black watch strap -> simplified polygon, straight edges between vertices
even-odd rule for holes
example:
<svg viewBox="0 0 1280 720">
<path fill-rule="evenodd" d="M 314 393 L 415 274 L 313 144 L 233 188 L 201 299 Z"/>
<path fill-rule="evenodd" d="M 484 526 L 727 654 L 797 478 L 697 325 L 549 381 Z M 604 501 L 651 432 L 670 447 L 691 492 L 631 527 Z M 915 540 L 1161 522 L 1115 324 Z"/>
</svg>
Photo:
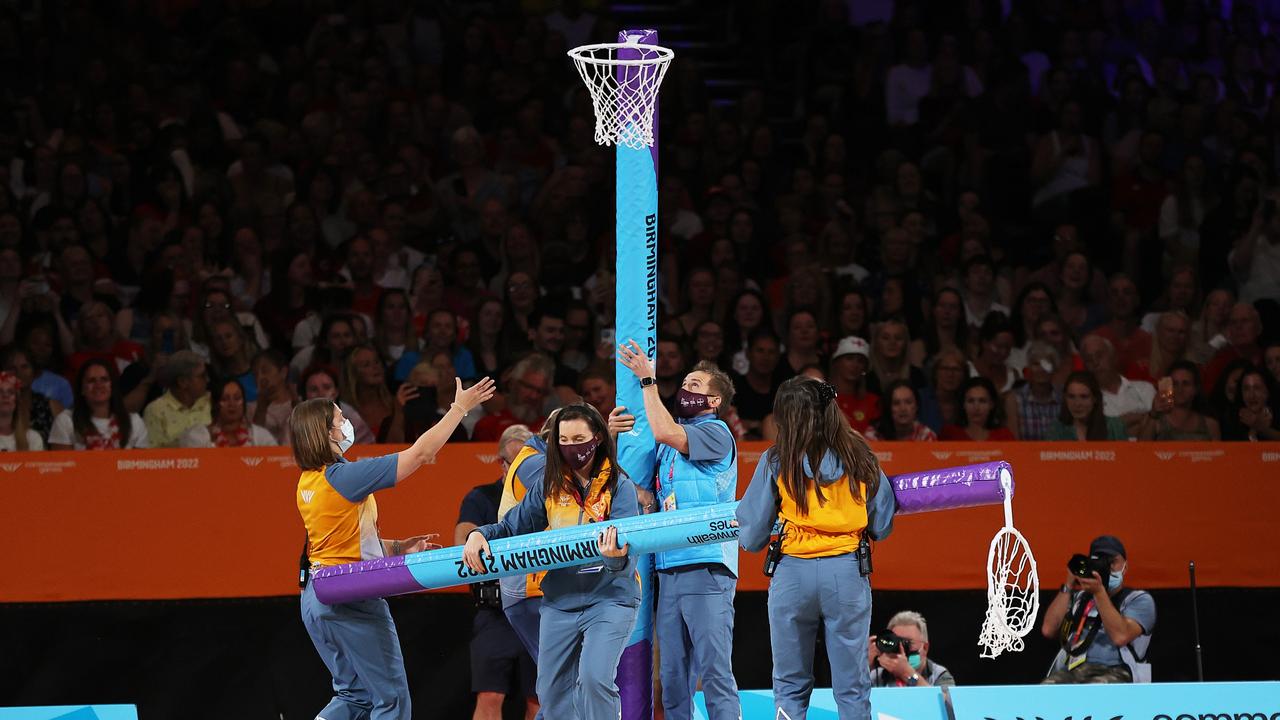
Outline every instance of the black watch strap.
<svg viewBox="0 0 1280 720">
<path fill-rule="evenodd" d="M 653 376 L 648 376 L 640 379 L 640 383 L 641 387 L 647 387 L 655 384 L 656 380 Z"/>
</svg>

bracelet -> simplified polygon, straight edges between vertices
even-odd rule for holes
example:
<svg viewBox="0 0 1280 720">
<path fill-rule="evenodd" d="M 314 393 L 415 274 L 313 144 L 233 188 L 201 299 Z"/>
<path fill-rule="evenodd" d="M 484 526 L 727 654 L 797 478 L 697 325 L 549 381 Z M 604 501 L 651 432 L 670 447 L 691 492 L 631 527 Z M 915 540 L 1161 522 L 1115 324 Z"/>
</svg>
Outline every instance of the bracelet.
<svg viewBox="0 0 1280 720">
<path fill-rule="evenodd" d="M 450 410 L 456 410 L 461 413 L 464 418 L 470 413 L 462 407 L 458 402 L 452 402 Z"/>
<path fill-rule="evenodd" d="M 1060 593 L 1070 593 L 1071 589 L 1069 585 L 1064 583 L 1060 588 Z"/>
</svg>

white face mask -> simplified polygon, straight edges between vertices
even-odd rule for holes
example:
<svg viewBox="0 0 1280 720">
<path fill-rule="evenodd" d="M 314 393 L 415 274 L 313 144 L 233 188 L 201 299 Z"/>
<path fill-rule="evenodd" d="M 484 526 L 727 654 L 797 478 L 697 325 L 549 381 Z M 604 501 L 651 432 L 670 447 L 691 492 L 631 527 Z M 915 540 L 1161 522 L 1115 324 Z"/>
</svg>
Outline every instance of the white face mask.
<svg viewBox="0 0 1280 720">
<path fill-rule="evenodd" d="M 344 418 L 343 423 L 340 429 L 342 433 L 342 439 L 337 441 L 340 453 L 344 454 L 354 443 L 354 427 L 349 419 Z"/>
</svg>

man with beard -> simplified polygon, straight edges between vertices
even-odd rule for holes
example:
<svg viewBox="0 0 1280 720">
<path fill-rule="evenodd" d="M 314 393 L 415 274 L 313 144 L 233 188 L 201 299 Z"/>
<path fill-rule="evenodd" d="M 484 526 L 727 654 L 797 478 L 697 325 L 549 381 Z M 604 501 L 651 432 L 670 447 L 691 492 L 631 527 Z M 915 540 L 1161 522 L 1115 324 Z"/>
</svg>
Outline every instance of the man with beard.
<svg viewBox="0 0 1280 720">
<path fill-rule="evenodd" d="M 544 406 L 552 390 L 551 382 L 555 369 L 551 360 L 541 353 L 533 352 L 521 359 L 511 370 L 508 377 L 505 394 L 506 406 L 496 413 L 487 415 L 476 424 L 472 437 L 473 441 L 496 442 L 506 428 L 516 424 L 523 424 L 530 427 L 541 427 L 545 418 Z"/>
</svg>

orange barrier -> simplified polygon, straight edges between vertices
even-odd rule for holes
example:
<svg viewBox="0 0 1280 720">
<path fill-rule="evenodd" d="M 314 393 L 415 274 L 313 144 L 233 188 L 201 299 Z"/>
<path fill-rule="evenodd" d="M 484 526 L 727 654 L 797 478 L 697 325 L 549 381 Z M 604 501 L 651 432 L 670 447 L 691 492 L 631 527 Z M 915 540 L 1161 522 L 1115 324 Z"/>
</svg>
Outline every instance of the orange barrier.
<svg viewBox="0 0 1280 720">
<path fill-rule="evenodd" d="M 277 596 L 296 592 L 297 561 L 304 534 L 293 499 L 297 473 L 287 447 L 251 449 L 14 453 L 0 457 L 0 480 L 9 499 L 0 511 L 0 524 L 5 540 L 0 551 L 0 602 Z M 1132 564 L 1127 579 L 1143 588 L 1183 587 L 1188 560 L 1196 560 L 1200 584 L 1222 586 L 1280 586 L 1280 556 L 1271 545 L 1280 498 L 1280 446 L 1263 444 L 1029 443 L 882 443 L 875 446 L 888 474 L 1006 459 L 1014 466 L 1016 483 L 1014 522 L 1031 543 L 1045 588 L 1056 587 L 1066 577 L 1064 563 L 1072 553 L 1085 551 L 1092 536 L 1114 532 L 1127 544 Z M 983 589 L 987 546 L 1003 521 L 999 506 L 899 517 L 893 536 L 876 547 L 874 585 L 881 589 Z M 379 494 L 382 533 L 390 538 L 435 531 L 450 543 L 460 501 L 470 488 L 499 476 L 500 464 L 493 445 L 449 445 L 431 465 L 398 487 Z M 765 590 L 760 555 L 742 555 L 740 590 Z M 745 489 L 765 444 L 752 443 L 741 446 L 740 490 Z M 359 458 L 396 448 L 356 447 L 351 454 Z"/>
</svg>

